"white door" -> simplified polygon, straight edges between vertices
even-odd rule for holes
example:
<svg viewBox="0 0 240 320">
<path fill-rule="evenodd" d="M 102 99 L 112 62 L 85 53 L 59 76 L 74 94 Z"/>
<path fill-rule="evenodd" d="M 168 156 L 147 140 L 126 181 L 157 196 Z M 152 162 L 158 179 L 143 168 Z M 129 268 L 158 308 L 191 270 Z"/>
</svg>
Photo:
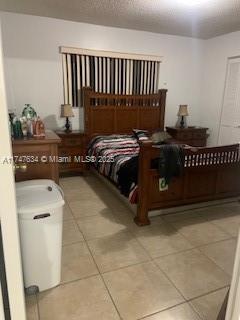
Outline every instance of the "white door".
<svg viewBox="0 0 240 320">
<path fill-rule="evenodd" d="M 12 156 L 11 143 L 8 125 L 8 116 L 5 92 L 4 74 L 3 65 L 1 34 L 1 27 L 0 30 L 0 113 L 1 117 L 0 130 L 0 196 L 0 216 L 5 263 L 9 302 L 11 316 L 11 320 L 26 320 L 22 270 L 21 265 L 20 245 L 16 207 L 15 186 L 14 180 L 13 169 L 11 162 L 3 164 L 3 159 L 9 158 Z M 0 319 L 3 320 L 2 313 L 3 311 L 2 298 L 0 294 Z"/>
<path fill-rule="evenodd" d="M 229 144 L 236 143 L 240 142 L 240 57 L 236 58 L 229 58 L 228 60 L 226 80 L 223 102 L 221 119 L 219 133 L 219 137 L 218 141 L 219 145 L 224 145 Z"/>
</svg>

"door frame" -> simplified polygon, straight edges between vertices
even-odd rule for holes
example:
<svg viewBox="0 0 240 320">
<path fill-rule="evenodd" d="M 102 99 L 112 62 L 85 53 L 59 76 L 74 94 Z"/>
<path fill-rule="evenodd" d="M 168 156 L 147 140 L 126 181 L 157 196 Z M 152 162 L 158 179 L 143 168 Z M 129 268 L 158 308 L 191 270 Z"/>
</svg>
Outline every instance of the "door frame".
<svg viewBox="0 0 240 320">
<path fill-rule="evenodd" d="M 225 320 L 239 320 L 240 318 L 240 229 L 239 231 L 238 240 L 236 250 L 234 266 L 231 284 L 229 295 L 228 303 Z"/>
<path fill-rule="evenodd" d="M 10 160 L 5 163 L 4 159 L 12 159 L 12 151 L 10 135 L 9 131 L 7 106 L 4 76 L 4 71 L 2 47 L 1 26 L 1 20 L 0 23 L 0 112 L 1 116 L 0 135 L 1 139 L 0 152 L 0 192 L 1 198 L 0 215 L 5 264 L 6 272 L 6 277 L 8 289 L 9 304 L 11 317 L 11 320 L 26 320 L 25 302 L 22 267 L 21 259 L 20 244 L 16 203 L 15 187 L 13 166 Z"/>
<path fill-rule="evenodd" d="M 222 97 L 221 107 L 219 121 L 218 128 L 217 139 L 217 143 L 219 144 L 221 143 L 220 138 L 220 136 L 222 124 L 224 109 L 224 104 L 226 91 L 227 87 L 228 75 L 230 63 L 236 59 L 240 59 L 240 55 L 236 55 L 238 56 L 233 56 L 227 57 L 225 72 L 224 85 Z M 228 126 L 233 129 L 236 126 Z"/>
</svg>

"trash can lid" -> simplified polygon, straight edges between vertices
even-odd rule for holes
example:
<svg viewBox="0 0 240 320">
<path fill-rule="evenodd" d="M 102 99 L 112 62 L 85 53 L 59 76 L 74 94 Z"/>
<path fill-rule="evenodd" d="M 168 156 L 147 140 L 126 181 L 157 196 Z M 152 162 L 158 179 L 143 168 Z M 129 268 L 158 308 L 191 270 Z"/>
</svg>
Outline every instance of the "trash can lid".
<svg viewBox="0 0 240 320">
<path fill-rule="evenodd" d="M 61 189 L 54 181 L 46 179 L 40 179 L 36 180 L 32 180 L 21 182 L 16 183 L 17 210 L 18 214 L 25 214 L 48 211 L 62 206 L 64 205 L 63 192 Z"/>
</svg>

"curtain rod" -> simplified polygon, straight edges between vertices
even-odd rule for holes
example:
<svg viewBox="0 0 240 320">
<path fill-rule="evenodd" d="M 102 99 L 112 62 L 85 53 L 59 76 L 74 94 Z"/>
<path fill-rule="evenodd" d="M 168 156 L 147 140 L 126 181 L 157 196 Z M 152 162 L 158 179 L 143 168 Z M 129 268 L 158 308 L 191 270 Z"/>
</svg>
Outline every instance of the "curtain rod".
<svg viewBox="0 0 240 320">
<path fill-rule="evenodd" d="M 92 56 L 100 57 L 115 58 L 125 59 L 136 60 L 153 61 L 157 62 L 161 62 L 163 57 L 159 56 L 151 55 L 139 54 L 135 54 L 116 52 L 100 50 L 95 50 L 79 48 L 61 46 L 60 49 L 60 53 L 69 54 L 74 54 Z"/>
</svg>

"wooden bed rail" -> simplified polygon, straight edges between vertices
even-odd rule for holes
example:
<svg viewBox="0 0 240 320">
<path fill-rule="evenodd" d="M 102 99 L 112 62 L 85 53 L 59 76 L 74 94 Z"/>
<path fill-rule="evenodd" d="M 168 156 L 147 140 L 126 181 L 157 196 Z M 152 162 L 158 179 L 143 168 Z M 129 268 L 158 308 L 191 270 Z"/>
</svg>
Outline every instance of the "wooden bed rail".
<svg viewBox="0 0 240 320">
<path fill-rule="evenodd" d="M 235 145 L 220 146 L 216 147 L 196 148 L 186 148 L 184 149 L 185 157 L 184 161 L 185 159 L 184 167 L 204 166 L 221 165 L 239 162 L 239 157 L 240 151 L 239 144 L 233 144 Z"/>
<path fill-rule="evenodd" d="M 240 196 L 240 144 L 224 146 L 200 148 L 184 147 L 184 165 L 183 174 L 179 177 L 172 180 L 166 191 L 159 191 L 159 175 L 157 170 L 151 169 L 151 161 L 159 156 L 160 148 L 153 145 L 151 141 L 146 141 L 141 143 L 140 149 L 139 160 L 138 194 L 139 196 L 137 214 L 135 218 L 135 223 L 141 226 L 149 224 L 148 211 L 155 209 L 160 209 L 206 201 L 215 200 L 228 197 Z"/>
</svg>

